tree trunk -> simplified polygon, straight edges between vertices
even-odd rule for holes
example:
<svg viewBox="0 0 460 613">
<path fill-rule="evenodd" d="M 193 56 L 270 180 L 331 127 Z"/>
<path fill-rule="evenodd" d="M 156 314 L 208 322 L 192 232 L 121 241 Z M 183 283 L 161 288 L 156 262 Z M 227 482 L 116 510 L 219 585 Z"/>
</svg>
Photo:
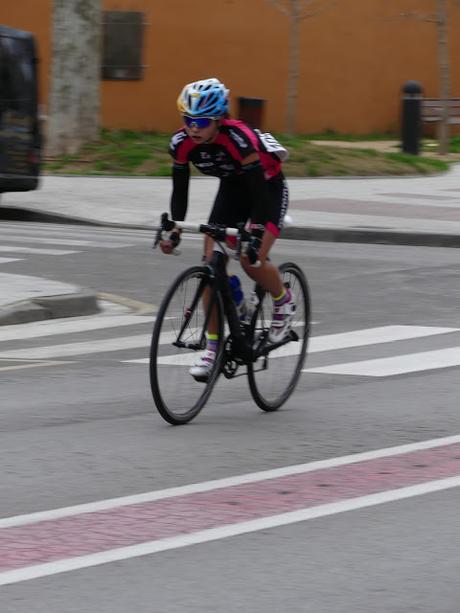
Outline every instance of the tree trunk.
<svg viewBox="0 0 460 613">
<path fill-rule="evenodd" d="M 289 44 L 287 101 L 287 113 L 286 122 L 288 134 L 295 134 L 296 130 L 297 103 L 298 99 L 298 89 L 300 65 L 300 31 L 301 23 L 300 6 L 298 0 L 292 0 L 291 5 L 291 11 L 289 17 Z"/>
<path fill-rule="evenodd" d="M 99 130 L 100 96 L 101 0 L 53 0 L 53 30 L 51 79 L 47 136 L 47 155 L 53 156 L 65 154 L 73 154 L 85 143 L 97 139 Z"/>
<path fill-rule="evenodd" d="M 447 102 L 450 98 L 450 72 L 448 42 L 448 0 L 437 0 L 437 18 L 438 40 L 438 56 L 440 76 L 440 98 L 444 101 L 438 135 L 439 143 L 439 154 L 445 154 L 448 152 L 449 142 L 449 115 L 450 111 Z"/>
</svg>

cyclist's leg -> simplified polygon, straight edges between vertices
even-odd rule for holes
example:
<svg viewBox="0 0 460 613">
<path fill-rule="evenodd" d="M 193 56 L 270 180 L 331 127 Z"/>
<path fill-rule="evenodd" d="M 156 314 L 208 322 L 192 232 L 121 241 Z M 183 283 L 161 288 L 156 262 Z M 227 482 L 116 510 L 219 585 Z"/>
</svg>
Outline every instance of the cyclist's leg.
<svg viewBox="0 0 460 613">
<path fill-rule="evenodd" d="M 189 370 L 190 374 L 197 380 L 206 381 L 212 370 L 216 357 L 219 344 L 218 323 L 218 314 L 215 304 L 211 309 L 206 332 L 206 348 L 203 354 L 200 355 L 194 365 Z M 211 288 L 208 285 L 204 290 L 202 300 L 202 305 L 205 315 L 208 311 L 212 293 Z M 205 260 L 209 262 L 212 256 L 212 244 L 205 240 Z M 210 238 L 206 236 L 205 239 Z"/>
<path fill-rule="evenodd" d="M 239 184 L 239 182 L 228 179 L 221 181 L 218 192 L 216 196 L 213 208 L 208 219 L 208 223 L 219 224 L 230 226 L 234 226 L 241 221 L 245 220 L 240 211 L 237 203 L 241 202 Z M 215 308 L 212 308 L 207 329 L 207 345 L 204 353 L 190 370 L 190 374 L 201 379 L 205 378 L 208 372 L 211 371 L 216 355 L 216 349 L 219 343 L 217 312 Z M 210 236 L 205 236 L 204 243 L 204 257 L 207 262 L 212 261 L 213 253 L 217 246 Z M 207 311 L 210 299 L 211 299 L 210 288 L 206 288 L 203 297 L 203 308 Z"/>
<path fill-rule="evenodd" d="M 271 294 L 273 301 L 273 308 L 272 323 L 270 329 L 270 340 L 274 342 L 283 338 L 289 330 L 295 311 L 295 303 L 291 295 L 289 288 L 285 288 L 278 268 L 272 264 L 268 258 L 270 250 L 278 237 L 283 224 L 283 220 L 287 210 L 288 202 L 288 188 L 284 177 L 281 173 L 277 177 L 267 182 L 268 191 L 270 199 L 270 208 L 266 228 L 259 253 L 259 258 L 262 264 L 257 268 L 251 267 L 247 260 L 242 259 L 241 263 L 247 275 Z"/>
<path fill-rule="evenodd" d="M 262 243 L 259 252 L 259 258 L 262 264 L 259 268 L 251 267 L 248 261 L 243 259 L 241 262 L 246 273 L 266 290 L 275 298 L 283 291 L 283 287 L 281 277 L 277 267 L 272 264 L 268 258 L 270 250 L 278 237 L 283 226 L 284 217 L 287 211 L 288 203 L 288 190 L 286 181 L 281 172 L 278 176 L 267 182 L 267 189 L 269 197 L 269 210 L 267 216 L 266 230 L 262 239 Z"/>
</svg>

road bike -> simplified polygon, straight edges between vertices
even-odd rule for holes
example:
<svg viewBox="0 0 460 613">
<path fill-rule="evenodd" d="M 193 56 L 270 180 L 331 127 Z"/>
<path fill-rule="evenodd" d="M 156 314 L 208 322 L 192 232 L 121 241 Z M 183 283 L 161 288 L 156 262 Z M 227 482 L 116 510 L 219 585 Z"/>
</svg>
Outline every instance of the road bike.
<svg viewBox="0 0 460 613">
<path fill-rule="evenodd" d="M 172 425 L 185 424 L 197 416 L 208 400 L 219 376 L 232 379 L 242 375 L 247 376 L 251 394 L 256 404 L 264 411 L 275 411 L 287 401 L 297 385 L 306 356 L 310 327 L 310 295 L 307 281 L 301 269 L 293 262 L 282 263 L 279 267 L 284 285 L 290 289 L 297 306 L 291 328 L 283 340 L 272 344 L 268 338 L 272 315 L 272 300 L 270 294 L 255 283 L 244 319 L 240 319 L 231 291 L 227 273 L 228 252 L 225 244 L 228 237 L 235 237 L 237 260 L 250 236 L 243 224 L 236 228 L 210 224 L 193 224 L 170 220 L 165 212 L 158 229 L 154 246 L 158 244 L 165 232 L 170 232 L 174 228 L 210 236 L 216 242 L 211 262 L 187 268 L 176 278 L 163 298 L 155 320 L 150 351 L 150 385 L 155 404 L 161 416 Z M 213 367 L 206 381 L 196 381 L 188 371 L 206 347 L 206 334 L 211 316 L 217 324 L 218 344 Z"/>
</svg>

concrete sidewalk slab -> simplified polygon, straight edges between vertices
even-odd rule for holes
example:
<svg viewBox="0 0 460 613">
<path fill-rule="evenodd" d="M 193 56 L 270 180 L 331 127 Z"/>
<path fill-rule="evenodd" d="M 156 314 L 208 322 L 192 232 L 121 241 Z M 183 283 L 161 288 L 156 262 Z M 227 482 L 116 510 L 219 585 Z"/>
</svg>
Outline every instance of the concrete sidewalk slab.
<svg viewBox="0 0 460 613">
<path fill-rule="evenodd" d="M 91 315 L 99 312 L 96 293 L 75 286 L 37 277 L 4 273 L 0 273 L 0 325 L 9 325 L 34 321 L 82 315 Z"/>
<path fill-rule="evenodd" d="M 444 246 L 460 246 L 460 165 L 455 165 L 447 174 L 425 177 L 411 177 L 288 179 L 290 198 L 289 214 L 294 219 L 294 227 L 284 234 L 298 239 L 323 240 L 336 236 L 351 240 L 403 243 L 405 235 L 409 244 L 414 244 L 413 234 L 418 236 L 417 243 Z M 152 229 L 158 224 L 162 212 L 169 210 L 171 183 L 170 178 L 69 177 L 45 176 L 40 191 L 4 195 L 3 212 L 18 218 L 22 215 L 31 220 L 45 214 L 47 221 L 73 221 L 77 223 Z M 187 220 L 193 222 L 206 220 L 218 186 L 216 178 L 194 177 L 191 182 Z"/>
</svg>

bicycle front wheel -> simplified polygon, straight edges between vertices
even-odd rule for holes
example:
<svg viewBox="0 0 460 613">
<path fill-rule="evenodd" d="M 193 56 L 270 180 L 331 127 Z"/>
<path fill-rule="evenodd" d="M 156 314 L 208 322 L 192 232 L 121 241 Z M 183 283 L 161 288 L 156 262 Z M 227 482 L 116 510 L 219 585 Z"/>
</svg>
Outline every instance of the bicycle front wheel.
<svg viewBox="0 0 460 613">
<path fill-rule="evenodd" d="M 204 267 L 192 267 L 183 272 L 175 281 L 165 296 L 158 312 L 153 330 L 150 354 L 150 381 L 152 393 L 158 411 L 165 420 L 174 425 L 187 423 L 198 414 L 206 402 L 219 375 L 223 353 L 224 340 L 223 336 L 224 322 L 223 307 L 220 295 L 213 293 L 209 276 Z M 217 324 L 219 342 L 214 366 L 205 382 L 195 380 L 189 373 L 189 369 L 197 360 L 206 347 L 206 330 L 209 320 L 211 309 L 213 309 Z M 203 299 L 206 290 L 208 298 L 206 308 Z"/>
<path fill-rule="evenodd" d="M 274 411 L 286 402 L 296 387 L 306 355 L 310 326 L 310 301 L 307 281 L 301 269 L 295 263 L 285 263 L 279 267 L 284 286 L 289 288 L 296 304 L 296 310 L 292 325 L 292 340 L 278 348 L 261 357 L 255 362 L 248 365 L 248 380 L 253 399 L 260 408 L 266 411 Z M 271 323 L 272 311 L 272 300 L 270 294 L 265 292 L 258 305 L 252 321 L 252 334 L 255 341 L 262 336 L 267 335 Z"/>
</svg>

